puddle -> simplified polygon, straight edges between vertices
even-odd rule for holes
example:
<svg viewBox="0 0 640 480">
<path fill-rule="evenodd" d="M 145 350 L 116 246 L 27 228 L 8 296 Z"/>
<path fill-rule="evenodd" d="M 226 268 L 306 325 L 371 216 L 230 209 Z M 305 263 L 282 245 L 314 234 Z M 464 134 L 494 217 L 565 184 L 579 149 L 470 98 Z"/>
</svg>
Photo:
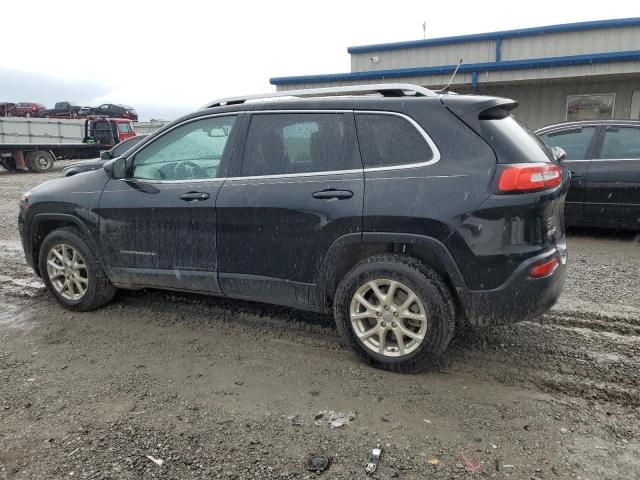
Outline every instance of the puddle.
<svg viewBox="0 0 640 480">
<path fill-rule="evenodd" d="M 20 308 L 5 301 L 0 296 L 0 328 L 8 327 L 9 328 L 30 329 L 33 325 L 32 317 L 30 313 L 26 312 L 24 308 Z"/>
</svg>

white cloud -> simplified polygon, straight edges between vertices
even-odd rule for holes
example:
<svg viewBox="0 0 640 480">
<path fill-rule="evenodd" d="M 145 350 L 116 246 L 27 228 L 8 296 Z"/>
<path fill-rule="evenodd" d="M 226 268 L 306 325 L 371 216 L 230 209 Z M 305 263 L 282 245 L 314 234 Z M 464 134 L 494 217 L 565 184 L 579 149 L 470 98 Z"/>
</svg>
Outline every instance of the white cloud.
<svg viewBox="0 0 640 480">
<path fill-rule="evenodd" d="M 422 38 L 422 22 L 426 19 L 428 36 L 433 37 L 595 19 L 640 15 L 640 3 L 612 0 L 597 8 L 580 2 L 540 0 L 530 4 L 510 1 L 457 1 L 454 8 L 445 2 L 410 1 L 393 3 L 387 1 L 247 2 L 212 2 L 189 0 L 178 2 L 133 1 L 107 4 L 74 0 L 49 1 L 22 0 L 18 2 L 3 2 L 2 17 L 11 21 L 3 22 L 3 48 L 0 66 L 53 78 L 70 83 L 98 83 L 107 87 L 107 92 L 89 100 L 95 103 L 110 101 L 133 105 L 145 116 L 141 105 L 153 106 L 158 111 L 188 111 L 214 98 L 273 90 L 269 77 L 350 71 L 346 46 Z M 48 88 L 43 78 L 43 89 Z"/>
</svg>

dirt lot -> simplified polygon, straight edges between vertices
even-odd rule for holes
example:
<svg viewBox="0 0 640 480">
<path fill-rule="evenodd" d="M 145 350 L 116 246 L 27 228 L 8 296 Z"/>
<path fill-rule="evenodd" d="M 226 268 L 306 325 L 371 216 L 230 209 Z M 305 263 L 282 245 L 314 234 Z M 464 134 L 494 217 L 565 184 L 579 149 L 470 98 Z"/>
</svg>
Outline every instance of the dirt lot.
<svg viewBox="0 0 640 480">
<path fill-rule="evenodd" d="M 316 477 L 305 468 L 310 453 L 329 455 L 332 463 L 320 478 L 365 479 L 364 468 L 372 448 L 380 443 L 383 451 L 376 478 L 427 479 L 507 478 L 514 479 L 640 479 L 640 243 L 634 234 L 573 231 L 569 235 L 570 262 L 568 283 L 560 303 L 539 321 L 472 333 L 456 339 L 438 369 L 409 377 L 374 370 L 358 362 L 342 347 L 331 318 L 272 306 L 155 291 L 121 292 L 107 308 L 87 314 L 69 313 L 56 304 L 24 262 L 15 225 L 19 194 L 40 182 L 60 175 L 61 165 L 47 175 L 0 173 L 0 452 L 0 478 L 178 478 L 302 479 Z M 325 411 L 353 412 L 354 420 L 341 428 L 329 428 Z M 164 461 L 159 466 L 146 456 Z"/>
</svg>

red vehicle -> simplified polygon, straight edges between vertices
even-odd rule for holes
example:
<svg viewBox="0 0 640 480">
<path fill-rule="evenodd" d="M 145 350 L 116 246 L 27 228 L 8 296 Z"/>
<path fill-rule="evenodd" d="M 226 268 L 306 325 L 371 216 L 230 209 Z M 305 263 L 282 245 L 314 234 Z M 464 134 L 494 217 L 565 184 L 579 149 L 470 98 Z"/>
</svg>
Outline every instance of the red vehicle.
<svg viewBox="0 0 640 480">
<path fill-rule="evenodd" d="M 21 102 L 16 104 L 7 111 L 7 116 L 22 117 L 41 117 L 43 111 L 47 109 L 43 104 L 31 102 Z"/>
<path fill-rule="evenodd" d="M 97 143 L 108 144 L 116 144 L 120 142 L 136 135 L 131 120 L 122 118 L 108 118 L 103 116 L 89 115 L 87 118 L 90 126 L 88 130 L 89 136 L 95 138 Z"/>
</svg>

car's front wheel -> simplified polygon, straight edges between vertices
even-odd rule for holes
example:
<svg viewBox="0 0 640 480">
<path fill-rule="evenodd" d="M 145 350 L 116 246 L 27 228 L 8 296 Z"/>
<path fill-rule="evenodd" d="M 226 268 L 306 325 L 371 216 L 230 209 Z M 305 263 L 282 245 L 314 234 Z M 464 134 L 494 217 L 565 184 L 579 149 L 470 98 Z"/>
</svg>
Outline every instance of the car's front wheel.
<svg viewBox="0 0 640 480">
<path fill-rule="evenodd" d="M 116 292 L 116 288 L 110 283 L 96 257 L 86 242 L 75 228 L 62 228 L 52 232 L 46 236 L 40 248 L 39 255 L 39 266 L 42 279 L 49 290 L 62 305 L 72 310 L 85 311 L 96 309 L 111 301 Z"/>
<path fill-rule="evenodd" d="M 417 372 L 429 366 L 444 352 L 454 334 L 455 322 L 455 309 L 449 289 L 435 272 L 415 259 L 400 255 L 384 254 L 368 258 L 351 269 L 340 283 L 336 292 L 334 304 L 334 313 L 339 332 L 354 352 L 375 367 L 400 372 Z"/>
</svg>

